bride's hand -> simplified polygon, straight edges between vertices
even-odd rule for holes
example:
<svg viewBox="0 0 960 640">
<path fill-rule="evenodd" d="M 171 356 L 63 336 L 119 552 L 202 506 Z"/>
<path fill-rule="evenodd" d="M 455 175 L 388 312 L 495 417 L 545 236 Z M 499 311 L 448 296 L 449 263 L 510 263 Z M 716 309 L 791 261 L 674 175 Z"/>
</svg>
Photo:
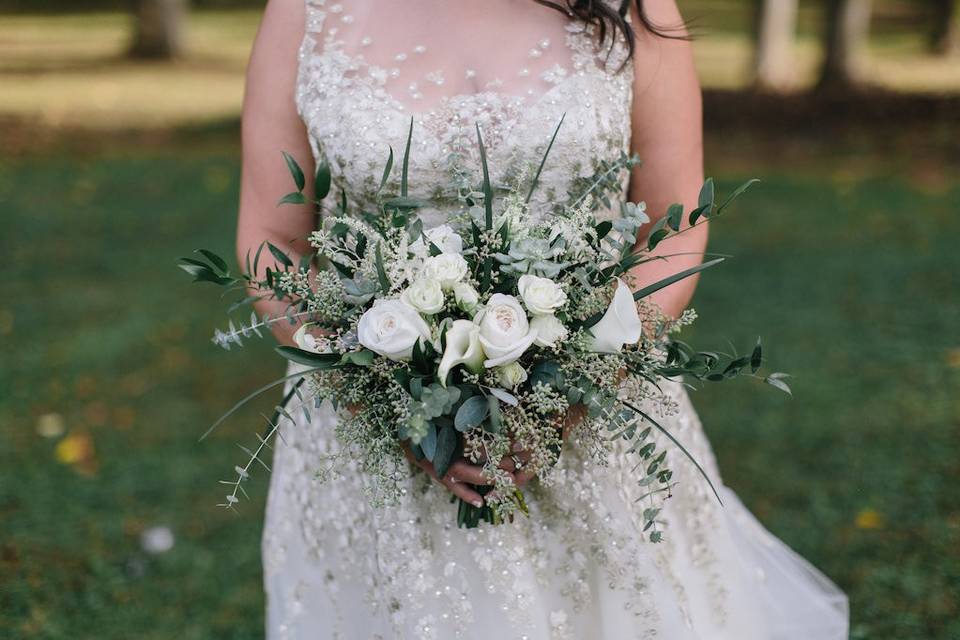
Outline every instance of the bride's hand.
<svg viewBox="0 0 960 640">
<path fill-rule="evenodd" d="M 418 461 L 407 444 L 403 442 L 402 446 L 406 456 L 411 463 L 425 471 L 431 478 L 446 488 L 452 493 L 463 500 L 479 508 L 483 506 L 483 497 L 476 491 L 472 489 L 469 485 L 484 486 L 492 486 L 493 482 L 483 473 L 482 467 L 471 464 L 462 457 L 451 464 L 443 478 L 438 477 L 433 465 L 426 457 Z"/>
</svg>

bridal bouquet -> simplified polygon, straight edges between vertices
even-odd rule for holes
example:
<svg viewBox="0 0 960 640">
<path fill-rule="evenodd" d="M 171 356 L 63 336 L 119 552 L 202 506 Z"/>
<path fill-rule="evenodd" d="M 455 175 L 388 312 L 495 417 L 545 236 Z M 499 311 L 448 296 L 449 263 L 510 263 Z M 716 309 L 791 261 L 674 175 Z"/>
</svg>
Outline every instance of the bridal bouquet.
<svg viewBox="0 0 960 640">
<path fill-rule="evenodd" d="M 457 525 L 474 528 L 482 521 L 498 524 L 527 511 L 523 493 L 501 467 L 505 459 L 547 483 L 565 442 L 571 439 L 602 463 L 619 439 L 636 459 L 636 479 L 650 496 L 670 494 L 672 477 L 661 442 L 685 449 L 643 406 L 643 401 L 665 401 L 657 383 L 680 375 L 709 382 L 758 373 L 762 360 L 760 343 L 745 355 L 698 352 L 675 338 L 677 331 L 696 317 L 691 310 L 676 319 L 667 318 L 646 298 L 662 288 L 721 262 L 719 257 L 633 291 L 630 274 L 660 242 L 719 215 L 750 182 L 717 205 L 712 180 L 703 185 L 698 206 L 687 214 L 676 204 L 652 227 L 643 203 L 624 203 L 615 219 L 597 219 L 637 159 L 624 156 L 603 163 L 594 177 L 563 201 L 535 210 L 530 200 L 548 155 L 520 187 L 495 195 L 479 130 L 482 185 L 459 185 L 459 212 L 441 226 L 425 227 L 417 212 L 426 204 L 408 196 L 408 138 L 399 193 L 385 193 L 394 162 L 392 150 L 381 179 L 379 202 L 373 210 L 353 211 L 343 196 L 308 239 L 315 252 L 297 264 L 273 244 L 264 243 L 239 278 L 231 275 L 221 257 L 201 249 L 203 259 L 183 258 L 180 266 L 197 279 L 254 292 L 244 303 L 264 297 L 288 302 L 288 313 L 275 317 L 251 315 L 250 322 L 217 333 L 214 340 L 226 349 L 276 322 L 301 323 L 292 346 L 276 347 L 281 356 L 302 366 L 302 370 L 260 390 L 295 379 L 245 466 L 237 466 L 224 506 L 233 507 L 252 468 L 284 422 L 329 400 L 341 415 L 335 429 L 343 452 L 330 457 L 318 474 L 329 477 L 354 459 L 366 476 L 369 496 L 376 505 L 395 502 L 410 470 L 405 454 L 431 461 L 439 478 L 461 456 L 482 467 L 492 486 L 478 487 L 483 503 L 458 502 Z M 305 174 L 291 157 L 284 155 L 298 189 L 281 202 L 304 203 Z M 320 166 L 315 177 L 317 210 L 331 189 L 329 168 Z M 654 501 L 643 513 L 651 541 L 660 540 Z M 264 246 L 275 261 L 258 277 Z M 782 374 L 770 374 L 765 381 L 786 390 Z M 573 407 L 582 418 L 567 419 Z"/>
</svg>

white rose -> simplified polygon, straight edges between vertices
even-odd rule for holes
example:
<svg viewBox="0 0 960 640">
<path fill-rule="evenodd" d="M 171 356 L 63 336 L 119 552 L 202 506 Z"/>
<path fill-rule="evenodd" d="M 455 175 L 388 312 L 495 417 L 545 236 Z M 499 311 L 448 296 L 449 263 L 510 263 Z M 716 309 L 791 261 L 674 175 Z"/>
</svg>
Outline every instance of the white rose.
<svg viewBox="0 0 960 640">
<path fill-rule="evenodd" d="M 329 342 L 324 339 L 319 340 L 313 335 L 307 332 L 312 323 L 305 323 L 299 327 L 293 336 L 294 343 L 302 350 L 317 353 L 330 353 Z"/>
<path fill-rule="evenodd" d="M 487 305 L 476 318 L 480 328 L 479 339 L 488 358 L 483 364 L 488 368 L 504 365 L 517 360 L 533 343 L 537 336 L 536 330 L 530 328 L 526 314 L 516 297 L 503 294 L 493 294 Z"/>
<path fill-rule="evenodd" d="M 609 307 L 600 321 L 589 329 L 594 338 L 591 345 L 591 351 L 603 353 L 617 353 L 621 351 L 623 345 L 636 343 L 642 335 L 642 325 L 632 293 L 627 285 L 618 278 L 617 290 Z"/>
<path fill-rule="evenodd" d="M 499 383 L 506 389 L 514 389 L 527 380 L 528 375 L 525 369 L 518 362 L 513 362 L 496 368 Z"/>
<path fill-rule="evenodd" d="M 537 337 L 534 344 L 543 347 L 553 347 L 557 342 L 566 338 L 568 334 L 568 329 L 564 326 L 562 322 L 553 315 L 540 315 L 534 317 L 530 322 L 530 326 L 537 331 Z"/>
<path fill-rule="evenodd" d="M 398 299 L 379 299 L 362 315 L 358 323 L 357 333 L 358 341 L 366 348 L 392 360 L 406 360 L 411 358 L 414 345 L 419 339 L 425 343 L 429 341 L 431 336 L 429 327 L 416 310 Z"/>
<path fill-rule="evenodd" d="M 484 353 L 479 340 L 479 327 L 470 321 L 461 319 L 454 321 L 446 333 L 446 345 L 438 369 L 438 376 L 442 385 L 446 387 L 446 380 L 450 371 L 458 365 L 463 364 L 473 373 L 480 373 L 483 369 Z"/>
<path fill-rule="evenodd" d="M 561 287 L 550 279 L 532 275 L 522 275 L 518 282 L 518 290 L 528 310 L 535 315 L 552 314 L 564 305 L 568 298 Z"/>
<path fill-rule="evenodd" d="M 467 313 L 472 313 L 477 307 L 479 303 L 479 295 L 475 288 L 469 284 L 464 282 L 459 282 L 453 285 L 453 292 L 456 303 L 460 309 Z"/>
<path fill-rule="evenodd" d="M 424 231 L 424 235 L 430 243 L 434 245 L 444 254 L 448 253 L 459 254 L 463 253 L 463 239 L 448 225 L 444 224 Z M 421 257 L 425 257 L 429 255 L 429 245 L 426 244 L 423 237 L 419 237 L 409 247 L 410 251 Z"/>
<path fill-rule="evenodd" d="M 444 294 L 438 281 L 430 279 L 419 279 L 414 282 L 403 291 L 400 298 L 405 303 L 425 315 L 433 315 L 443 310 L 445 301 Z"/>
<path fill-rule="evenodd" d="M 444 254 L 426 258 L 421 273 L 424 278 L 438 281 L 445 292 L 451 290 L 456 283 L 464 280 L 468 274 L 469 268 L 465 259 L 460 254 Z"/>
</svg>

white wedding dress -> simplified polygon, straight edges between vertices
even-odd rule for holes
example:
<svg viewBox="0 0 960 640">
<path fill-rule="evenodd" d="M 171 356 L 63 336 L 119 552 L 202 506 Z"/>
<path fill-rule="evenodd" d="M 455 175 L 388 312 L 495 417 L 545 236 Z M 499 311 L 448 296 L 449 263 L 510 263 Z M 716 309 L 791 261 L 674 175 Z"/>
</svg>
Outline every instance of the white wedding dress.
<svg viewBox="0 0 960 640">
<path fill-rule="evenodd" d="M 685 457 L 664 442 L 677 486 L 664 511 L 664 543 L 645 542 L 632 459 L 620 453 L 607 468 L 595 465 L 571 444 L 565 448 L 552 485 L 528 487 L 531 518 L 472 530 L 457 529 L 448 491 L 413 473 L 399 505 L 377 508 L 368 505 L 364 477 L 352 469 L 321 484 L 316 477 L 323 455 L 339 448 L 333 433 L 335 414 L 328 405 L 313 412 L 313 420 L 285 426 L 276 445 L 263 542 L 269 640 L 450 638 L 557 639 L 841 640 L 847 638 L 847 599 L 828 579 L 766 531 L 721 482 L 711 449 L 682 385 L 669 386 L 676 406 L 663 422 L 703 465 L 721 491 L 722 507 Z M 535 196 L 543 201 L 561 198 L 583 178 L 593 175 L 599 163 L 629 150 L 632 73 L 621 46 L 598 52 L 592 30 L 532 0 L 307 0 L 308 21 L 302 46 L 296 99 L 315 154 L 333 167 L 334 193 L 360 204 L 372 202 L 391 145 L 400 160 L 411 117 L 414 122 L 410 167 L 411 194 L 431 200 L 426 222 L 437 223 L 456 205 L 456 182 L 479 184 L 475 124 L 483 131 L 494 181 L 503 185 L 537 164 L 557 123 L 566 115 Z"/>
</svg>

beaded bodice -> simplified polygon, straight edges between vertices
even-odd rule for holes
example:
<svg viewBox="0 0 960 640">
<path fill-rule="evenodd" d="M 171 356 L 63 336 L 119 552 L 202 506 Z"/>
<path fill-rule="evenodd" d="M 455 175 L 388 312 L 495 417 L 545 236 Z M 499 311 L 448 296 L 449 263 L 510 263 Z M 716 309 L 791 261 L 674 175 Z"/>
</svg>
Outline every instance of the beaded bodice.
<svg viewBox="0 0 960 640">
<path fill-rule="evenodd" d="M 308 129 L 315 157 L 330 164 L 336 192 L 343 191 L 352 202 L 365 206 L 375 197 L 390 148 L 400 157 L 413 118 L 413 144 L 410 155 L 410 195 L 428 200 L 431 205 L 424 217 L 440 220 L 456 202 L 457 190 L 477 186 L 479 167 L 476 126 L 482 131 L 495 186 L 508 188 L 531 178 L 558 123 L 565 118 L 540 179 L 535 202 L 562 201 L 577 179 L 592 176 L 601 160 L 612 160 L 629 148 L 632 73 L 621 42 L 599 45 L 592 29 L 532 0 L 405 0 L 401 2 L 361 2 L 357 0 L 307 0 L 307 28 L 302 45 L 296 98 L 298 109 Z M 399 182 L 400 162 L 395 163 L 391 179 L 395 188 Z"/>
</svg>

